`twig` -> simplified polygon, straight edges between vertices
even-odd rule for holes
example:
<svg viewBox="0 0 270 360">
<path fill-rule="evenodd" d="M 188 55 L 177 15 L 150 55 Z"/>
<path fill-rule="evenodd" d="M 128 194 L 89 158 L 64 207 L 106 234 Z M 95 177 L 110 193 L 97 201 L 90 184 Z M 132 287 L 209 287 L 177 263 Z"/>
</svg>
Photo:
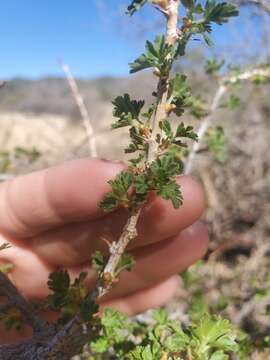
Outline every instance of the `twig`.
<svg viewBox="0 0 270 360">
<path fill-rule="evenodd" d="M 221 100 L 225 94 L 228 90 L 228 84 L 234 84 L 239 81 L 243 81 L 259 76 L 270 77 L 270 69 L 266 68 L 267 69 L 261 68 L 256 68 L 258 69 L 249 70 L 234 76 L 225 77 L 221 79 L 220 84 L 215 94 L 211 105 L 209 111 L 208 115 L 201 120 L 201 123 L 197 133 L 198 137 L 198 141 L 194 143 L 192 148 L 186 160 L 185 165 L 184 174 L 190 174 L 192 170 L 194 160 L 196 155 L 199 151 L 204 140 L 204 136 L 211 124 L 214 119 L 213 117 L 214 113 L 218 108 Z"/>
<path fill-rule="evenodd" d="M 118 241 L 110 248 L 111 252 L 109 260 L 104 269 L 104 275 L 109 278 L 113 279 L 119 262 L 127 246 L 137 235 L 137 225 L 144 203 L 139 208 L 135 209 L 129 218 Z M 151 129 L 152 131 L 148 149 L 146 156 L 146 167 L 150 165 L 152 161 L 156 158 L 157 152 L 157 148 L 156 137 L 159 131 L 160 131 L 158 125 L 160 121 L 166 117 L 165 106 L 167 100 L 169 75 L 165 78 L 160 78 L 157 88 L 157 103 L 156 110 L 151 120 Z M 166 42 L 173 45 L 178 39 L 178 31 L 177 27 L 178 17 L 178 12 L 180 1 L 178 0 L 169 0 L 166 10 L 167 27 L 166 32 Z M 110 282 L 103 281 L 98 288 L 99 292 L 99 296 L 105 295 L 110 289 L 112 285 Z"/>
<path fill-rule="evenodd" d="M 27 300 L 22 296 L 4 273 L 0 272 L 0 285 L 1 293 L 5 295 L 8 299 L 8 304 L 11 306 L 16 308 L 20 310 L 22 315 L 24 319 L 28 324 L 32 326 L 34 335 L 47 333 L 52 327 L 35 315 L 35 311 Z"/>
<path fill-rule="evenodd" d="M 60 65 L 62 69 L 66 76 L 71 92 L 80 112 L 85 130 L 87 135 L 90 155 L 92 157 L 97 157 L 97 149 L 94 131 L 91 122 L 90 117 L 83 98 L 80 92 L 77 84 L 74 78 L 68 65 L 60 61 Z"/>
<path fill-rule="evenodd" d="M 252 312 L 257 311 L 263 309 L 270 304 L 270 294 L 261 299 L 259 302 L 254 295 L 250 301 L 246 302 L 242 307 L 242 308 L 236 316 L 235 315 L 234 322 L 238 325 L 240 325 L 246 317 L 250 315 Z M 270 291 L 270 287 L 268 290 Z"/>
<path fill-rule="evenodd" d="M 194 159 L 201 146 L 204 139 L 204 136 L 208 129 L 213 119 L 213 114 L 214 112 L 218 107 L 221 99 L 226 92 L 227 89 L 225 85 L 221 84 L 218 89 L 213 99 L 212 103 L 210 107 L 209 114 L 202 120 L 201 124 L 197 133 L 198 137 L 198 141 L 194 143 L 192 148 L 187 158 L 185 165 L 184 174 L 190 174 L 193 166 Z"/>
</svg>

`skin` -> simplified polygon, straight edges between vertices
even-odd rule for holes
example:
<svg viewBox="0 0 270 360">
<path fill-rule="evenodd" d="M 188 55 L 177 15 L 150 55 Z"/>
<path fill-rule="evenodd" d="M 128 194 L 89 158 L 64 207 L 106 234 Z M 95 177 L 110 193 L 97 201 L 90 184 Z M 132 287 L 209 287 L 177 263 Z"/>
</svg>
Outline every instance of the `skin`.
<svg viewBox="0 0 270 360">
<path fill-rule="evenodd" d="M 8 276 L 27 299 L 42 300 L 48 295 L 47 280 L 50 273 L 60 268 L 67 268 L 72 278 L 76 277 L 81 271 L 88 271 L 88 276 L 86 282 L 89 289 L 93 288 L 95 281 L 95 275 L 89 264 L 90 254 L 97 250 L 108 251 L 108 242 L 116 241 L 127 218 L 126 210 L 120 209 L 110 214 L 105 214 L 96 206 L 110 188 L 107 182 L 123 169 L 123 164 L 93 159 L 80 159 L 55 167 L 32 173 L 0 184 L 0 242 L 11 242 L 12 248 L 0 252 L 0 263 L 13 263 L 14 268 Z M 135 256 L 136 264 L 132 272 L 123 272 L 117 285 L 100 302 L 103 308 L 109 306 L 131 315 L 165 304 L 176 292 L 178 285 L 177 273 L 181 272 L 204 255 L 208 244 L 208 236 L 206 227 L 198 221 L 204 209 L 205 204 L 202 188 L 193 178 L 184 176 L 178 179 L 184 198 L 184 204 L 177 210 L 173 208 L 170 202 L 151 196 L 142 213 L 138 226 L 138 237 L 130 246 L 129 251 Z M 32 335 L 27 328 L 19 337 L 12 333 L 0 332 L 1 342 L 14 341 Z M 46 313 L 47 318 L 52 317 Z"/>
</svg>

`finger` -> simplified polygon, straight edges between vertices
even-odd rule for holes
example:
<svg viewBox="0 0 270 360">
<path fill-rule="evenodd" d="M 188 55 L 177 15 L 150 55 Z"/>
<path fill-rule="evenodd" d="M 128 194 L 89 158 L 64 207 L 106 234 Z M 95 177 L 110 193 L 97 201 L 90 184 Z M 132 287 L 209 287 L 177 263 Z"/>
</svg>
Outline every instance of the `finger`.
<svg viewBox="0 0 270 360">
<path fill-rule="evenodd" d="M 204 224 L 198 222 L 179 234 L 169 239 L 137 249 L 131 252 L 135 258 L 135 265 L 131 272 L 125 271 L 121 273 L 119 282 L 105 297 L 100 300 L 102 302 L 115 299 L 132 294 L 143 289 L 151 287 L 184 270 L 203 256 L 207 250 L 209 238 L 207 229 Z M 78 276 L 81 271 L 88 271 L 90 265 L 86 264 L 82 266 L 75 267 L 70 269 L 70 275 L 74 278 Z M 85 284 L 91 289 L 94 285 L 95 280 L 93 274 L 93 270 L 90 270 L 89 276 Z"/>
<path fill-rule="evenodd" d="M 105 251 L 108 247 L 104 240 L 111 243 L 118 240 L 124 225 L 127 218 L 127 213 L 120 210 L 102 218 L 91 222 L 85 222 L 77 224 L 70 224 L 55 230 L 40 234 L 32 240 L 32 248 L 40 257 L 54 265 L 71 266 L 87 261 L 95 250 Z M 204 209 L 204 196 L 202 188 L 193 178 L 184 176 L 179 178 L 179 182 L 181 187 L 184 199 L 183 205 L 178 209 L 174 209 L 171 203 L 160 198 L 154 197 L 145 206 L 139 220 L 138 227 L 138 236 L 136 240 L 131 243 L 131 248 L 142 247 L 166 239 L 175 235 L 199 219 Z"/>
<path fill-rule="evenodd" d="M 99 217 L 104 215 L 97 205 L 110 188 L 107 181 L 115 177 L 117 173 L 123 169 L 123 165 L 119 163 L 115 163 L 94 159 L 81 159 L 68 162 L 63 165 L 32 173 L 0 184 L 0 231 L 14 237 L 28 237 L 53 227 L 62 225 L 68 222 L 87 220 Z"/>
<path fill-rule="evenodd" d="M 142 289 L 151 287 L 158 283 L 183 270 L 203 256 L 207 248 L 208 242 L 208 234 L 205 226 L 199 223 L 197 223 L 185 230 L 181 234 L 167 240 L 140 248 L 134 251 L 134 255 L 136 260 L 136 264 L 132 272 L 124 272 L 121 276 L 120 281 L 105 300 L 110 300 L 133 293 Z M 5 262 L 13 264 L 15 268 L 10 272 L 11 279 L 22 293 L 28 298 L 35 299 L 44 299 L 49 293 L 47 285 L 49 274 L 57 269 L 42 261 L 29 249 L 13 246 L 11 248 L 1 252 L 1 262 Z M 89 261 L 83 265 L 70 268 L 69 273 L 73 279 L 79 275 L 82 270 L 88 272 L 87 285 L 90 290 L 95 286 L 95 274 L 93 269 L 89 268 Z"/>
<path fill-rule="evenodd" d="M 0 252 L 0 264 L 9 264 L 13 265 L 12 269 L 8 272 L 8 276 L 13 283 L 22 294 L 26 297 L 35 300 L 44 299 L 48 294 L 48 289 L 47 285 L 49 274 L 57 269 L 42 260 L 26 246 L 24 247 L 17 247 L 16 245 L 12 245 L 11 247 Z M 0 244 L 5 242 L 5 239 L 0 236 Z"/>
<path fill-rule="evenodd" d="M 173 276 L 161 283 L 128 296 L 118 299 L 106 302 L 101 305 L 101 309 L 109 308 L 113 308 L 125 314 L 130 316 L 138 314 L 143 312 L 149 309 L 154 309 L 166 304 L 175 294 L 179 285 L 179 280 L 178 276 Z"/>
</svg>

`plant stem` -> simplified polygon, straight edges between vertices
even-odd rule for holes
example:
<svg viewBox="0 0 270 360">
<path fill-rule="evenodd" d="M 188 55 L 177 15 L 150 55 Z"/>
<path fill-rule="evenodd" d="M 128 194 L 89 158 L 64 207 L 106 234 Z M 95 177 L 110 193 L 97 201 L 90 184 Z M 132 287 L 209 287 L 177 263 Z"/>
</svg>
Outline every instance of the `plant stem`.
<svg viewBox="0 0 270 360">
<path fill-rule="evenodd" d="M 94 158 L 97 157 L 97 148 L 94 131 L 90 118 L 88 111 L 83 98 L 79 90 L 79 88 L 71 72 L 70 67 L 66 64 L 60 61 L 60 65 L 62 69 L 66 76 L 67 81 L 69 85 L 71 92 L 72 95 L 76 103 L 80 113 L 87 137 L 89 150 L 89 155 Z"/>
<path fill-rule="evenodd" d="M 110 251 L 110 257 L 106 266 L 105 265 L 104 273 L 112 279 L 114 279 L 114 275 L 119 262 L 127 246 L 137 235 L 137 225 L 144 203 L 132 212 L 124 227 L 118 242 L 112 244 Z M 158 150 L 158 145 L 156 141 L 156 138 L 159 131 L 159 122 L 166 117 L 165 105 L 166 105 L 168 93 L 168 89 L 169 73 L 166 77 L 160 78 L 157 87 L 157 104 L 156 109 L 151 120 L 151 137 L 149 140 L 149 144 L 146 156 L 146 162 L 145 166 L 148 167 L 156 158 Z M 180 0 L 168 0 L 168 4 L 166 10 L 167 25 L 166 32 L 166 42 L 169 44 L 173 44 L 177 41 L 178 35 L 177 22 L 178 24 L 178 13 Z M 110 289 L 113 283 L 107 283 L 103 281 L 99 287 L 99 296 L 104 296 Z"/>
<path fill-rule="evenodd" d="M 226 93 L 227 89 L 225 85 L 221 84 L 218 89 L 213 99 L 212 103 L 210 107 L 209 113 L 202 121 L 197 133 L 198 137 L 198 141 L 194 143 L 192 148 L 188 156 L 185 164 L 184 173 L 185 175 L 190 174 L 192 169 L 194 160 L 197 153 L 200 148 L 202 143 L 204 139 L 204 136 L 208 129 L 212 121 L 214 111 L 217 109 L 220 104 L 220 101 L 224 94 Z"/>
<path fill-rule="evenodd" d="M 270 78 L 270 71 L 267 67 L 266 69 L 262 68 L 257 68 L 245 71 L 239 74 L 232 76 L 222 78 L 220 82 L 219 86 L 215 94 L 210 107 L 208 115 L 202 119 L 200 126 L 197 133 L 198 137 L 198 141 L 194 143 L 185 163 L 184 174 L 186 175 L 191 173 L 193 167 L 193 163 L 197 153 L 199 151 L 205 135 L 213 120 L 213 116 L 214 112 L 218 109 L 221 100 L 228 90 L 228 85 L 237 83 L 239 81 L 243 81 L 251 79 L 257 76 L 261 76 L 263 77 Z"/>
</svg>

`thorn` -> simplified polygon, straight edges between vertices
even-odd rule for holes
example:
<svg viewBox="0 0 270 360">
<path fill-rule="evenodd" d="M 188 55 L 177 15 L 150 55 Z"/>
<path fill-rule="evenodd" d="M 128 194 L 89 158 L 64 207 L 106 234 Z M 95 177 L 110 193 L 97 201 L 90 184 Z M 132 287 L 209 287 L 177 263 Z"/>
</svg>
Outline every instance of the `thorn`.
<svg viewBox="0 0 270 360">
<path fill-rule="evenodd" d="M 112 246 L 111 242 L 104 237 L 101 237 L 101 240 L 106 243 L 109 249 L 110 249 L 111 245 Z"/>
</svg>

